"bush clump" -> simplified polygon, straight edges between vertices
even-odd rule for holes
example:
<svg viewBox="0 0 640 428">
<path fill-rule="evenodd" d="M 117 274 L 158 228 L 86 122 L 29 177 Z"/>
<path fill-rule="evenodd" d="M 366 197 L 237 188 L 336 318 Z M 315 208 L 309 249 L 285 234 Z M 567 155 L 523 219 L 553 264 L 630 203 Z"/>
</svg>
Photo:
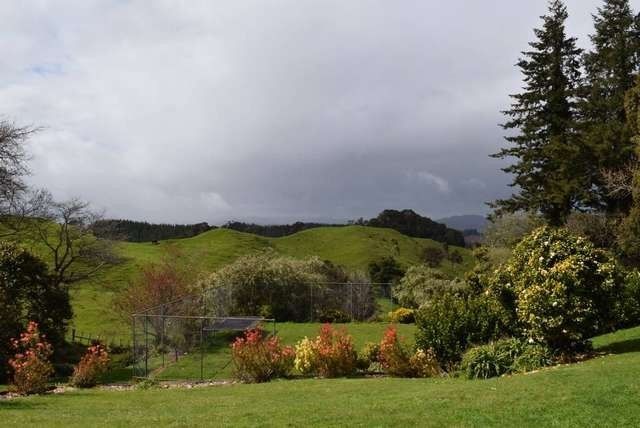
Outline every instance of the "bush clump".
<svg viewBox="0 0 640 428">
<path fill-rule="evenodd" d="M 409 324 L 415 322 L 415 309 L 405 308 L 401 307 L 391 312 L 390 311 L 388 315 L 390 323 L 394 323 Z"/>
<path fill-rule="evenodd" d="M 462 361 L 462 369 L 468 379 L 486 379 L 507 374 L 532 371 L 551 364 L 552 360 L 548 349 L 536 344 L 529 344 L 517 339 L 509 338 L 470 348 L 464 355 Z"/>
<path fill-rule="evenodd" d="M 416 309 L 445 291 L 454 290 L 458 290 L 465 288 L 465 284 L 460 280 L 456 279 L 451 279 L 441 272 L 423 265 L 410 267 L 404 276 L 393 289 L 393 296 L 403 307 Z"/>
<path fill-rule="evenodd" d="M 22 395 L 43 393 L 47 390 L 49 379 L 54 371 L 51 363 L 50 358 L 53 353 L 53 348 L 46 340 L 45 336 L 40 333 L 37 323 L 32 321 L 28 325 L 26 332 L 20 334 L 20 338 L 11 340 L 11 344 L 15 354 L 13 358 L 9 360 L 9 365 L 13 372 L 10 388 L 15 392 Z"/>
<path fill-rule="evenodd" d="M 413 354 L 408 346 L 400 340 L 397 331 L 395 327 L 389 327 L 385 332 L 379 347 L 379 361 L 384 372 L 392 376 L 401 377 L 432 377 L 442 373 L 435 354 L 431 349 L 425 350 L 419 349 Z"/>
<path fill-rule="evenodd" d="M 523 338 L 529 341 L 545 345 L 554 350 L 571 353 L 585 349 L 589 337 L 611 330 L 620 318 L 622 289 L 622 277 L 613 259 L 605 252 L 598 249 L 586 238 L 573 236 L 567 230 L 542 227 L 526 237 L 516 247 L 510 260 L 496 272 L 490 287 L 491 291 L 513 315 Z"/>
<path fill-rule="evenodd" d="M 511 321 L 509 315 L 495 299 L 484 295 L 477 296 L 468 291 L 454 292 L 448 291 L 440 294 L 438 298 L 432 300 L 421 307 L 416 316 L 416 324 L 418 328 L 416 335 L 416 342 L 419 349 L 432 349 L 438 360 L 448 369 L 453 369 L 460 360 L 464 351 L 473 343 L 486 343 L 509 334 L 512 330 Z"/>
<path fill-rule="evenodd" d="M 358 366 L 357 352 L 354 349 L 352 337 L 346 333 L 345 329 L 334 329 L 328 324 L 324 324 L 321 328 L 318 336 L 314 339 L 304 338 L 295 346 L 295 368 L 303 374 L 328 378 L 344 376 L 348 376 L 354 374 Z"/>
<path fill-rule="evenodd" d="M 281 345 L 280 340 L 277 336 L 265 337 L 260 329 L 246 330 L 243 336 L 239 337 L 232 343 L 231 348 L 232 360 L 234 364 L 234 373 L 237 378 L 242 381 L 255 383 L 266 382 L 274 378 L 285 377 L 289 375 L 293 367 L 295 355 L 293 348 Z"/>
<path fill-rule="evenodd" d="M 96 343 L 89 347 L 74 370 L 70 380 L 71 385 L 81 388 L 90 388 L 95 386 L 103 375 L 108 371 L 110 361 L 108 352 L 106 348 L 100 344 Z"/>
</svg>

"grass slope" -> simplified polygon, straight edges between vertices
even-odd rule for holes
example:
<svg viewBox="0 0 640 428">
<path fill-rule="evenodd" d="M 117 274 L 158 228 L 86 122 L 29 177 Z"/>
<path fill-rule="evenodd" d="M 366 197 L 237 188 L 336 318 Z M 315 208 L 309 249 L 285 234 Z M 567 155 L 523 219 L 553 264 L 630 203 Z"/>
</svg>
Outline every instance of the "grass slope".
<svg viewBox="0 0 640 428">
<path fill-rule="evenodd" d="M 225 229 L 212 230 L 191 238 L 163 241 L 158 245 L 147 243 L 117 243 L 117 251 L 124 259 L 123 263 L 106 269 L 90 281 L 75 284 L 72 290 L 72 300 L 75 316 L 72 324 L 79 332 L 102 336 L 114 340 L 128 340 L 128 328 L 112 310 L 111 302 L 115 293 L 125 287 L 143 265 L 160 260 L 166 247 L 173 245 L 194 261 L 194 268 L 203 272 L 211 272 L 243 255 L 270 248 L 281 254 L 299 257 L 317 256 L 354 270 L 365 270 L 370 262 L 382 256 L 393 256 L 406 266 L 419 263 L 424 248 L 442 245 L 434 241 L 408 237 L 393 230 L 358 226 L 349 226 L 338 228 L 316 228 L 281 238 L 266 238 Z M 445 260 L 440 269 L 452 275 L 462 275 L 474 265 L 471 253 L 465 249 L 459 249 L 463 257 L 463 263 L 458 265 Z"/>
<path fill-rule="evenodd" d="M 418 380 L 389 378 L 281 381 L 265 384 L 197 389 L 132 391 L 122 392 L 100 390 L 78 391 L 61 395 L 36 396 L 0 402 L 4 426 L 34 426 L 57 427 L 97 426 L 391 426 L 637 426 L 640 422 L 640 380 L 638 376 L 640 361 L 640 327 L 598 338 L 594 342 L 600 350 L 620 353 L 569 366 L 549 369 L 535 373 L 481 381 L 470 381 L 462 379 L 430 379 Z"/>
</svg>

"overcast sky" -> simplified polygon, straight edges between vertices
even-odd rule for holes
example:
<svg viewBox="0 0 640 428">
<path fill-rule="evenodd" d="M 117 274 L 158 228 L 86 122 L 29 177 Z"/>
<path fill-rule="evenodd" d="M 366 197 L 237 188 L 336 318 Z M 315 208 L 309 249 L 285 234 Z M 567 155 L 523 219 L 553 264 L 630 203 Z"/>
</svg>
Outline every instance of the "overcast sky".
<svg viewBox="0 0 640 428">
<path fill-rule="evenodd" d="M 513 66 L 546 9 L 546 0 L 469 0 L 363 1 L 349 0 L 229 1 L 4 1 L 0 31 L 0 118 L 45 127 L 30 143 L 33 185 L 50 189 L 58 199 L 79 196 L 106 210 L 107 216 L 162 222 L 209 222 L 215 224 L 234 218 L 274 222 L 296 220 L 338 220 L 372 216 L 384 208 L 411 208 L 431 217 L 486 212 L 485 202 L 509 194 L 509 177 L 499 170 L 502 163 L 487 157 L 502 146 L 499 111 L 509 104 L 508 94 L 520 88 L 520 74 Z M 598 0 L 569 0 L 570 31 L 586 46 Z"/>
</svg>

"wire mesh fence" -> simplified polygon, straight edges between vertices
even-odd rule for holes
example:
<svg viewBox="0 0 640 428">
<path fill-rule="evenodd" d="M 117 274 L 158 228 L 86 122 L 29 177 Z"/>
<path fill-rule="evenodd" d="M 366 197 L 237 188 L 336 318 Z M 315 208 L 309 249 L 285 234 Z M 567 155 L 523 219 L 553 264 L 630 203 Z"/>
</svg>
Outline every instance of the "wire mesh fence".
<svg viewBox="0 0 640 428">
<path fill-rule="evenodd" d="M 287 295 L 270 294 L 240 287 L 217 287 L 153 307 L 132 315 L 131 333 L 133 377 L 152 377 L 165 380 L 206 379 L 230 375 L 231 366 L 230 343 L 239 333 L 247 329 L 259 327 L 274 335 L 277 331 L 277 322 L 339 322 L 366 321 L 377 315 L 379 299 L 387 298 L 390 284 L 354 283 L 313 283 L 287 288 Z"/>
</svg>

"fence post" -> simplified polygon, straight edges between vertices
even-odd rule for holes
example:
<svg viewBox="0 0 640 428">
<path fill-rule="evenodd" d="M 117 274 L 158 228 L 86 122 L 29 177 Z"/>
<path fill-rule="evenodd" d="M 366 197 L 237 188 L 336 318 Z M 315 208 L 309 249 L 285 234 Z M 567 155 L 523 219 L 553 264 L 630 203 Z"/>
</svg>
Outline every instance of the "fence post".
<svg viewBox="0 0 640 428">
<path fill-rule="evenodd" d="M 74 327 L 72 330 L 72 343 L 75 343 L 76 331 Z"/>
</svg>

